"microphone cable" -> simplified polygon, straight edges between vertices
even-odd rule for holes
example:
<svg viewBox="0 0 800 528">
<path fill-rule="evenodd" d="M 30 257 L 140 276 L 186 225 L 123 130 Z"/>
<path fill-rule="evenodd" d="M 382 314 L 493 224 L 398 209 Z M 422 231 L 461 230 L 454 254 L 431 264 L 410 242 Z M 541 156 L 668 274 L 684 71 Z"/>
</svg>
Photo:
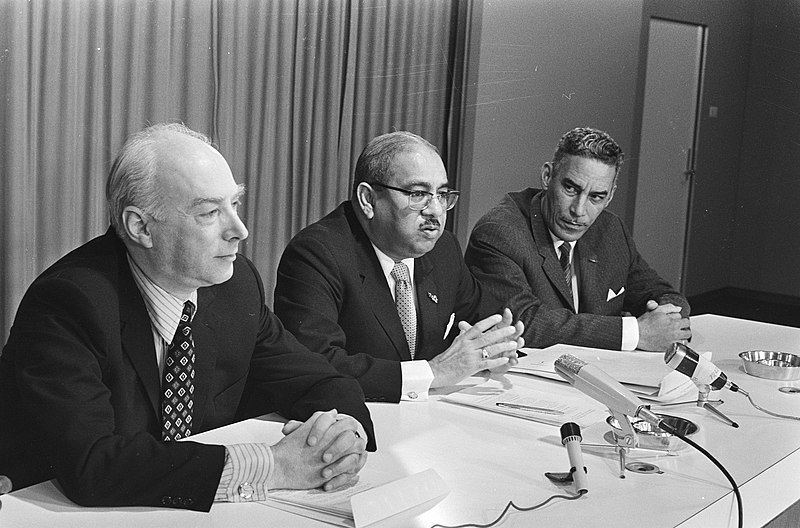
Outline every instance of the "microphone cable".
<svg viewBox="0 0 800 528">
<path fill-rule="evenodd" d="M 738 528 L 742 528 L 743 524 L 743 515 L 742 500 L 738 486 L 733 478 L 723 465 L 712 455 L 708 451 L 685 435 L 662 420 L 658 426 L 662 430 L 679 438 L 699 451 L 709 459 L 712 463 L 718 467 L 731 484 L 736 500 L 738 515 Z"/>
<path fill-rule="evenodd" d="M 786 415 L 778 413 L 773 412 L 763 408 L 756 404 L 750 395 L 750 394 L 740 390 L 739 392 L 744 393 L 747 398 L 752 405 L 758 410 L 767 414 L 775 417 L 796 420 L 800 420 L 800 416 Z"/>
<path fill-rule="evenodd" d="M 449 525 L 435 524 L 430 527 L 433 528 L 489 528 L 498 524 L 504 517 L 511 508 L 521 512 L 533 511 L 534 510 L 544 506 L 551 501 L 557 498 L 568 500 L 576 500 L 588 492 L 582 491 L 575 495 L 553 495 L 540 503 L 529 507 L 521 507 L 516 505 L 513 501 L 509 501 L 505 508 L 495 520 L 487 524 L 483 524 L 469 523 L 457 525 Z"/>
</svg>

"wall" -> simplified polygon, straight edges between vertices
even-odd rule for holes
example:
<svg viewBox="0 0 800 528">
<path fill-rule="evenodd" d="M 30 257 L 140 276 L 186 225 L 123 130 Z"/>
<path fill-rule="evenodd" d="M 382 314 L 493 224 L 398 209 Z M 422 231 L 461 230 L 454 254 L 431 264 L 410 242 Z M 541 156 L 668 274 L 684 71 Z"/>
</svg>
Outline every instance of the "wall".
<svg viewBox="0 0 800 528">
<path fill-rule="evenodd" d="M 474 223 L 509 191 L 539 185 L 541 164 L 550 159 L 560 136 L 574 126 L 587 125 L 607 130 L 629 154 L 632 143 L 641 21 L 641 0 L 605 0 L 599 3 L 580 0 L 484 0 L 478 38 L 473 34 L 469 67 L 472 71 L 468 93 L 473 102 L 465 116 L 474 129 L 474 141 L 465 146 L 459 184 L 466 199 L 460 204 L 456 233 L 464 244 Z M 618 192 L 609 208 L 626 217 L 630 195 L 629 176 L 633 163 L 623 166 Z"/>
<path fill-rule="evenodd" d="M 707 59 L 699 133 L 697 168 L 688 251 L 687 294 L 692 295 L 728 286 L 731 279 L 739 166 L 747 82 L 752 0 L 605 0 L 601 2 L 541 0 L 484 0 L 479 39 L 475 39 L 471 65 L 474 103 L 469 112 L 474 128 L 474 142 L 466 146 L 461 185 L 467 199 L 461 207 L 456 231 L 463 244 L 476 220 L 498 201 L 505 192 L 537 184 L 540 165 L 549 159 L 560 135 L 573 126 L 588 124 L 607 130 L 619 142 L 631 160 L 638 156 L 649 16 L 654 16 L 708 25 Z M 636 186 L 636 163 L 624 165 L 618 191 L 610 207 L 632 227 Z M 707 118 L 710 104 L 719 108 L 718 118 Z"/>
<path fill-rule="evenodd" d="M 739 152 L 742 144 L 753 9 L 754 3 L 748 0 L 644 0 L 643 15 L 707 25 L 706 59 L 698 129 L 697 158 L 688 241 L 688 257 L 686 275 L 686 295 L 695 295 L 731 285 L 731 270 L 739 256 L 735 248 L 735 219 L 738 201 L 742 195 L 738 192 Z M 709 117 L 709 106 L 718 107 L 718 118 Z"/>
<path fill-rule="evenodd" d="M 800 213 L 800 30 L 800 3 L 796 0 L 768 0 L 765 4 L 768 8 L 756 10 L 755 14 L 743 142 L 741 153 L 740 191 L 735 226 L 736 257 L 733 264 L 731 284 L 736 287 L 800 297 L 800 229 L 797 224 Z"/>
</svg>

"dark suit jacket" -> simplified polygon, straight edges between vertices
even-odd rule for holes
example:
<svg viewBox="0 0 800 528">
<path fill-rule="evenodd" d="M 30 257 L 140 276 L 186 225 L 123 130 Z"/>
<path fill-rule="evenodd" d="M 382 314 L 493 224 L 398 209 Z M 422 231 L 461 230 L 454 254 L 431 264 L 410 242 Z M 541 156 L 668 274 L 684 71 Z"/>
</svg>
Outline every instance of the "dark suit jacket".
<svg viewBox="0 0 800 528">
<path fill-rule="evenodd" d="M 307 347 L 323 354 L 341 372 L 355 377 L 361 384 L 368 400 L 399 402 L 402 383 L 400 361 L 410 360 L 410 354 L 396 306 L 371 242 L 357 220 L 351 202 L 344 202 L 326 217 L 302 230 L 285 249 L 279 265 L 275 293 L 275 311 L 289 330 Z M 432 250 L 415 261 L 414 280 L 418 314 L 418 340 L 415 359 L 431 359 L 449 346 L 457 333 L 457 324 L 461 319 L 473 323 L 501 310 L 501 304 L 490 295 L 486 295 L 465 266 L 460 247 L 451 232 L 444 232 Z M 452 313 L 455 317 L 450 335 L 444 335 Z"/>
<path fill-rule="evenodd" d="M 124 246 L 111 230 L 57 261 L 32 284 L 21 303 L 8 342 L 0 359 L 0 472 L 10 476 L 16 489 L 55 476 L 69 498 L 82 505 L 120 506 L 125 505 L 166 506 L 208 511 L 211 506 L 224 462 L 225 447 L 188 442 L 161 442 L 160 381 L 150 321 L 142 298 L 132 278 Z M 305 420 L 315 411 L 336 408 L 357 418 L 372 437 L 372 426 L 359 384 L 335 371 L 326 361 L 302 347 L 265 306 L 262 283 L 252 263 L 239 254 L 232 278 L 224 283 L 198 290 L 198 307 L 192 326 L 196 353 L 194 407 L 194 433 L 233 423 L 246 385 L 254 400 L 249 413 L 279 411 L 284 417 Z"/>
<path fill-rule="evenodd" d="M 644 314 L 646 302 L 651 299 L 681 306 L 684 318 L 689 316 L 689 303 L 653 270 L 638 253 L 631 237 L 620 219 L 611 212 L 603 211 L 590 228 L 577 242 L 573 259 L 577 264 L 580 314 L 574 314 L 574 304 L 541 212 L 541 192 L 530 188 L 523 191 L 506 194 L 502 201 L 479 220 L 473 229 L 466 252 L 465 259 L 473 274 L 498 297 L 506 299 L 514 314 L 525 323 L 525 346 L 541 348 L 560 343 L 619 350 L 623 333 L 621 315 L 625 311 L 637 316 Z M 608 299 L 610 289 L 617 295 L 624 286 L 624 293 Z"/>
</svg>

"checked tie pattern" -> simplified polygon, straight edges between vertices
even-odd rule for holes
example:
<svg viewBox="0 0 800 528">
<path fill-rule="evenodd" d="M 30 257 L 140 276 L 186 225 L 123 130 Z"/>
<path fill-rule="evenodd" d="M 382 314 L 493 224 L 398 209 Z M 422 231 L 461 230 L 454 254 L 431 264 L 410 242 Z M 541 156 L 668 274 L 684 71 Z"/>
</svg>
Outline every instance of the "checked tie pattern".
<svg viewBox="0 0 800 528">
<path fill-rule="evenodd" d="M 391 276 L 395 279 L 395 301 L 398 312 L 408 344 L 411 358 L 413 360 L 415 356 L 416 343 L 417 339 L 417 323 L 416 312 L 414 304 L 409 271 L 407 265 L 401 262 L 396 262 L 391 272 Z"/>
<path fill-rule="evenodd" d="M 571 247 L 569 243 L 565 242 L 560 245 L 559 249 L 560 253 L 560 262 L 569 291 L 572 292 L 572 266 L 570 260 Z"/>
<path fill-rule="evenodd" d="M 186 301 L 174 338 L 167 351 L 162 386 L 161 404 L 163 425 L 162 434 L 162 439 L 166 441 L 177 440 L 191 435 L 192 428 L 193 398 L 194 387 L 193 382 L 195 376 L 194 365 L 195 360 L 191 328 L 191 320 L 194 307 L 191 301 Z"/>
</svg>

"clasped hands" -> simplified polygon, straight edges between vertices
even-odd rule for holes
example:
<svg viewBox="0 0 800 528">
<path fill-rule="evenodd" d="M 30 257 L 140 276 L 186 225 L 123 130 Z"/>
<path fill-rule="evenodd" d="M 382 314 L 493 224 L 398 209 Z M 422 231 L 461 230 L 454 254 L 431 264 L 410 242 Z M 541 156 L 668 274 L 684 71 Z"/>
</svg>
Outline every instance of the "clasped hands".
<svg viewBox="0 0 800 528">
<path fill-rule="evenodd" d="M 524 340 L 521 336 L 525 328 L 521 320 L 512 325 L 512 313 L 507 307 L 502 314 L 496 314 L 486 318 L 473 325 L 463 321 L 458 323 L 460 332 L 449 348 L 428 362 L 435 377 L 430 387 L 434 388 L 453 385 L 481 370 L 489 370 L 493 372 L 504 372 L 518 363 L 516 351 L 524 346 Z"/>
<path fill-rule="evenodd" d="M 282 432 L 285 436 L 271 448 L 275 464 L 270 484 L 271 488 L 302 489 L 322 488 L 326 491 L 332 491 L 357 481 L 359 472 L 366 463 L 367 455 L 366 451 L 367 435 L 361 424 L 355 419 L 334 409 L 328 411 L 317 411 L 306 422 L 290 421 L 284 425 Z"/>
<path fill-rule="evenodd" d="M 639 329 L 639 340 L 637 348 L 642 350 L 662 352 L 673 343 L 679 341 L 691 339 L 690 319 L 682 317 L 680 307 L 669 303 L 660 305 L 654 300 L 649 300 L 646 304 L 646 312 L 637 318 Z"/>
</svg>

